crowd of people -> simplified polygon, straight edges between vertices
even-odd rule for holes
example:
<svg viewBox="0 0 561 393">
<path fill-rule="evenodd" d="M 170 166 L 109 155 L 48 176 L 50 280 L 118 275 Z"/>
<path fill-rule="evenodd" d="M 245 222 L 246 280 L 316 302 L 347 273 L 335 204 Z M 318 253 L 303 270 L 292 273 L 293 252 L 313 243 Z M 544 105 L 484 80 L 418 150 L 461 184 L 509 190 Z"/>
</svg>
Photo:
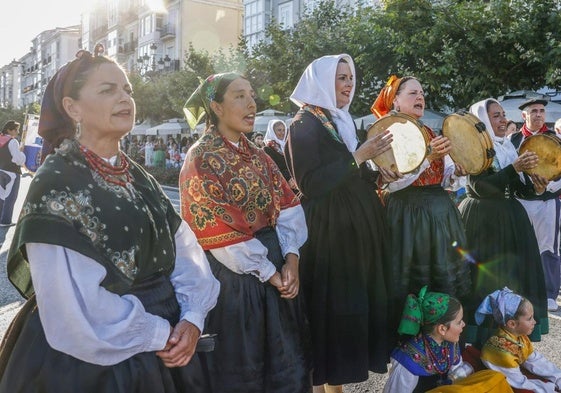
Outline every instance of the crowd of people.
<svg viewBox="0 0 561 393">
<path fill-rule="evenodd" d="M 342 393 L 346 384 L 366 381 L 369 372 L 390 373 L 384 392 L 461 392 L 558 391 L 561 387 L 561 370 L 531 347 L 548 331 L 548 310 L 555 310 L 561 283 L 559 237 L 561 183 L 530 172 L 540 163 L 536 152 L 517 153 L 522 142 L 535 134 L 556 134 L 545 126 L 546 100 L 530 99 L 520 106 L 524 123 L 520 131 L 512 130 L 499 101 L 488 97 L 471 105 L 468 111 L 480 121 L 493 144 L 492 162 L 482 173 L 472 174 L 450 157 L 452 141 L 419 122 L 425 111 L 425 92 L 418 78 L 391 76 L 371 107 L 378 119 L 399 114 L 418 124 L 427 140 L 426 155 L 416 169 L 402 174 L 398 168 L 377 165 L 371 160 L 390 151 L 395 139 L 389 129 L 369 138 L 360 138 L 349 110 L 356 92 L 356 71 L 352 57 L 346 54 L 323 56 L 308 64 L 290 98 L 299 109 L 289 125 L 280 119 L 270 120 L 265 134 L 253 133 L 257 104 L 250 80 L 235 71 L 208 76 L 188 98 L 183 110 L 191 128 L 205 120 L 205 132 L 197 139 L 128 138 L 136 117 L 129 77 L 115 61 L 97 52 L 78 51 L 76 59 L 61 67 L 48 84 L 42 103 L 39 132 L 43 140 L 43 162 L 35 174 L 16 226 L 7 261 L 8 278 L 27 301 L 10 326 L 0 349 L 0 393 L 9 392 L 302 393 Z M 10 224 L 23 158 L 16 140 L 19 124 L 11 121 L 0 136 L 0 198 L 3 202 L 0 225 Z M 179 215 L 145 166 L 181 167 L 179 183 L 181 209 Z M 466 198 L 457 206 L 446 190 L 466 189 Z M 201 337 L 211 338 L 211 349 L 202 349 Z"/>
</svg>

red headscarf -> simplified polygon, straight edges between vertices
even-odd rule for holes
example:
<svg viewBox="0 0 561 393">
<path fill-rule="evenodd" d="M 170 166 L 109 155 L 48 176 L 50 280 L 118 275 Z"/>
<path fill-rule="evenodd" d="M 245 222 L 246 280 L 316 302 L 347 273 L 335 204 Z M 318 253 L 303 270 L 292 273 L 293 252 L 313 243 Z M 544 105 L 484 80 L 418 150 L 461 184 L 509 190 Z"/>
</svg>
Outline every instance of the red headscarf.
<svg viewBox="0 0 561 393">
<path fill-rule="evenodd" d="M 384 87 L 379 94 L 375 101 L 371 107 L 371 111 L 376 117 L 380 118 L 384 116 L 391 111 L 395 97 L 401 83 L 402 78 L 399 78 L 395 75 L 391 75 L 389 79 Z"/>
</svg>

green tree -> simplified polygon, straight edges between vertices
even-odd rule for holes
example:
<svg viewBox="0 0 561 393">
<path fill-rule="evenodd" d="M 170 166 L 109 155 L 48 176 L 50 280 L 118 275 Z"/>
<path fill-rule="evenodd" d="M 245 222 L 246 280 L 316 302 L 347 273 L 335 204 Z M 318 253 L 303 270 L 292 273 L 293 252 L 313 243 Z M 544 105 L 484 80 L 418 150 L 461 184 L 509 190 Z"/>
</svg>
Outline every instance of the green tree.
<svg viewBox="0 0 561 393">
<path fill-rule="evenodd" d="M 561 17 L 558 12 L 560 0 L 546 0 L 539 2 L 522 0 L 456 1 L 402 0 L 386 0 L 380 7 L 365 6 L 353 13 L 347 9 L 339 10 L 332 1 L 326 1 L 305 17 L 291 30 L 284 30 L 274 23 L 267 28 L 265 40 L 254 48 L 249 56 L 248 63 L 252 80 L 257 91 L 272 91 L 280 96 L 279 107 L 285 110 L 290 107 L 289 96 L 304 69 L 312 60 L 325 54 L 348 53 L 353 57 L 357 71 L 357 93 L 351 109 L 352 113 L 365 114 L 389 75 L 413 75 L 419 78 L 428 94 L 427 103 L 430 108 L 450 110 L 462 108 L 486 96 L 497 96 L 506 92 L 523 89 L 537 89 L 547 84 L 553 88 L 561 86 Z"/>
</svg>

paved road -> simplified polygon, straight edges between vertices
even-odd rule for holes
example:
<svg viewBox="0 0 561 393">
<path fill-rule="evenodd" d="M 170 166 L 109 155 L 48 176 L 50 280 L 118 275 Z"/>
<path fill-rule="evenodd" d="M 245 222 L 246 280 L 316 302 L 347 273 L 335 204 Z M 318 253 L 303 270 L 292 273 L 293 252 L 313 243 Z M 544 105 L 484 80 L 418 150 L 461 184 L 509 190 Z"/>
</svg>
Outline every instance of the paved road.
<svg viewBox="0 0 561 393">
<path fill-rule="evenodd" d="M 10 322 L 23 304 L 23 300 L 7 279 L 5 268 L 0 269 L 0 338 L 3 336 Z M 561 367 L 561 310 L 550 314 L 550 334 L 544 336 L 542 342 L 534 344 L 535 348 L 551 360 Z M 371 373 L 368 380 L 359 384 L 353 384 L 345 386 L 345 393 L 363 393 L 382 392 L 383 386 L 387 378 L 387 374 L 382 375 Z M 9 228 L 0 228 L 0 265 L 5 267 L 7 253 L 10 244 L 13 236 L 14 227 Z M 19 211 L 30 181 L 30 177 L 24 177 L 21 184 L 20 192 L 14 215 L 16 218 Z M 179 210 L 179 195 L 176 189 L 169 187 L 164 187 L 165 192 L 172 201 L 175 208 Z M 557 301 L 561 305 L 561 296 Z"/>
</svg>

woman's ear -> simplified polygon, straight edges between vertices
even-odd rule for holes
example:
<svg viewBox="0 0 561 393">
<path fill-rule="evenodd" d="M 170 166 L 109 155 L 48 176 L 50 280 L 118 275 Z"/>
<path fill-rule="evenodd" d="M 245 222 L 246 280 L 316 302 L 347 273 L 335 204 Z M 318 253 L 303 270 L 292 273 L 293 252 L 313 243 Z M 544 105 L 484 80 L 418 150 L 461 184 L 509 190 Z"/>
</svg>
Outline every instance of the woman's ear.
<svg viewBox="0 0 561 393">
<path fill-rule="evenodd" d="M 212 111 L 216 114 L 217 117 L 222 117 L 223 112 L 222 105 L 215 101 L 211 101 L 210 103 L 210 107 Z"/>
<path fill-rule="evenodd" d="M 62 100 L 62 105 L 69 117 L 73 119 L 74 121 L 78 121 L 80 120 L 80 116 L 79 107 L 73 98 L 69 97 L 64 97 Z"/>
</svg>

